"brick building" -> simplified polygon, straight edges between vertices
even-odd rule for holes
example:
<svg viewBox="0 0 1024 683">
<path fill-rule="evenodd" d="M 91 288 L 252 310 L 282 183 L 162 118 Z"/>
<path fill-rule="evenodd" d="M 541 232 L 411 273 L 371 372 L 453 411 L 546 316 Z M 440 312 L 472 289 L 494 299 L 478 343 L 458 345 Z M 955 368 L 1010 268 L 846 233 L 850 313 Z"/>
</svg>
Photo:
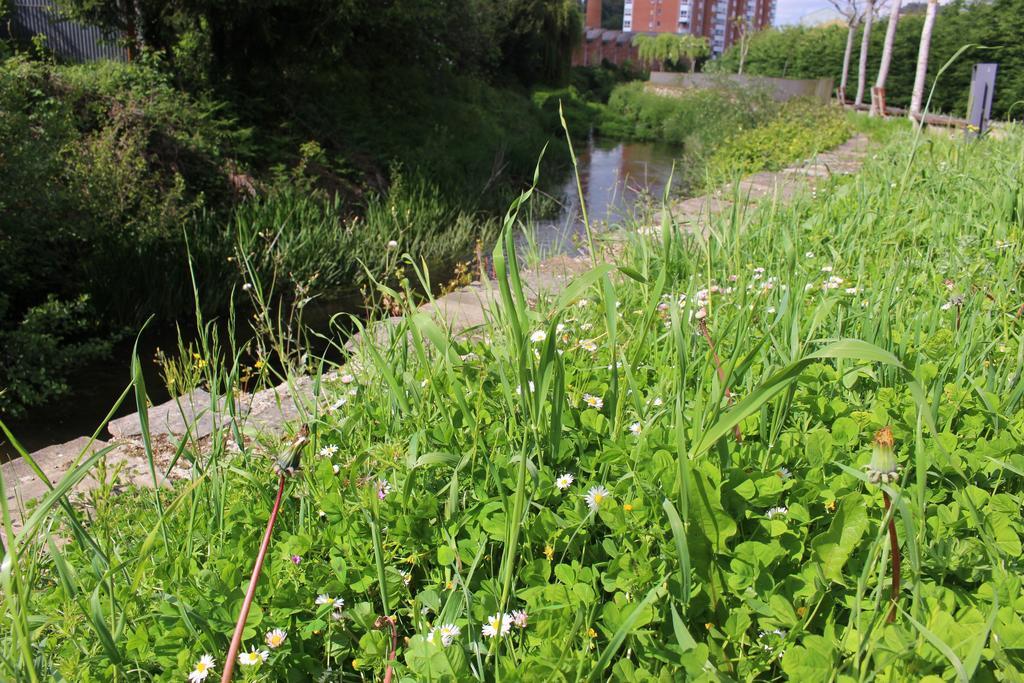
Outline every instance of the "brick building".
<svg viewBox="0 0 1024 683">
<path fill-rule="evenodd" d="M 632 37 L 639 33 L 688 33 L 707 37 L 713 55 L 718 55 L 739 39 L 743 32 L 754 32 L 771 26 L 774 21 L 777 0 L 625 0 L 622 31 L 611 32 L 601 29 L 601 0 L 586 0 L 586 34 L 579 61 L 589 54 L 591 58 L 604 53 L 604 47 L 610 42 L 624 40 L 631 43 Z M 609 61 L 617 61 L 611 57 L 621 57 L 626 50 L 618 47 L 610 51 Z M 627 58 L 636 60 L 635 52 Z M 600 63 L 591 60 L 585 63 Z"/>
</svg>

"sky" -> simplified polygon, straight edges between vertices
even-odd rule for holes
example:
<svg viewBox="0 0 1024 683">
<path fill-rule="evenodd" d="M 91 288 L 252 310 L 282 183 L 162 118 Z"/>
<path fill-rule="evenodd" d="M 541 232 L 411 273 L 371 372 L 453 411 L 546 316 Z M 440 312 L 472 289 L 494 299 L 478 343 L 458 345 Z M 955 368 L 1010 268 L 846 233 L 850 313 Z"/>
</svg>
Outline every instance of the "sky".
<svg viewBox="0 0 1024 683">
<path fill-rule="evenodd" d="M 826 0 L 777 0 L 776 11 L 776 25 L 789 25 L 798 23 L 803 16 L 813 11 L 823 9 L 832 8 L 832 5 Z"/>
</svg>

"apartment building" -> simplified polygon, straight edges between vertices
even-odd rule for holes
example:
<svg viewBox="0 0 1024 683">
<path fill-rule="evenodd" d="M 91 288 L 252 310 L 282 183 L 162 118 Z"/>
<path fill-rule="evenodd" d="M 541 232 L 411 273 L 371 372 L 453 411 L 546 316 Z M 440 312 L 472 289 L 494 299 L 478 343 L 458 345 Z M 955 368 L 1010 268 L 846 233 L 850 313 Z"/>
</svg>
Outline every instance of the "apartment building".
<svg viewBox="0 0 1024 683">
<path fill-rule="evenodd" d="M 687 33 L 707 37 L 713 55 L 720 54 L 740 38 L 743 32 L 755 31 L 771 26 L 774 20 L 777 0 L 625 0 L 622 32 L 661 33 Z M 599 4 L 600 0 L 589 0 L 588 5 Z"/>
</svg>

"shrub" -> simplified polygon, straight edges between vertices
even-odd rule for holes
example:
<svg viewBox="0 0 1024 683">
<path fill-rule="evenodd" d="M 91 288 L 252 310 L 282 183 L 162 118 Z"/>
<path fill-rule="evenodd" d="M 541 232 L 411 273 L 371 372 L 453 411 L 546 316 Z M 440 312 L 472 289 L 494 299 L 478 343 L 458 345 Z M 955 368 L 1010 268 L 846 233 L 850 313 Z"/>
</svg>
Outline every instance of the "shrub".
<svg viewBox="0 0 1024 683">
<path fill-rule="evenodd" d="M 616 88 L 609 99 L 607 112 L 600 125 L 601 133 L 639 140 L 658 140 L 685 146 L 690 151 L 709 149 L 737 129 L 753 127 L 772 116 L 779 108 L 765 91 L 743 88 L 724 80 L 713 88 L 682 90 L 678 92 L 651 92 L 644 83 L 629 83 Z"/>
<path fill-rule="evenodd" d="M 86 295 L 72 301 L 61 301 L 52 297 L 42 304 L 31 307 L 21 319 L 7 320 L 6 298 L 0 295 L 0 412 L 19 417 L 26 408 L 41 405 L 64 396 L 69 392 L 68 378 L 82 364 L 101 358 L 109 352 L 110 339 L 96 319 L 95 311 Z"/>
<path fill-rule="evenodd" d="M 12 411 L 19 405 L 36 405 L 67 390 L 67 374 L 76 364 L 101 353 L 122 324 L 134 325 L 155 312 L 165 316 L 192 309 L 192 293 L 183 234 L 193 229 L 192 217 L 199 209 L 222 216 L 232 200 L 226 173 L 235 163 L 230 154 L 243 148 L 247 132 L 237 129 L 216 105 L 188 96 L 172 87 L 166 76 L 147 66 L 110 63 L 62 66 L 13 57 L 0 64 L 0 206 L 4 230 L 0 243 L 0 290 L 6 296 L 0 331 L 7 341 L 8 361 L 0 366 L 0 387 L 6 387 L 5 406 Z M 197 246 L 209 244 L 198 234 L 194 235 Z"/>
</svg>

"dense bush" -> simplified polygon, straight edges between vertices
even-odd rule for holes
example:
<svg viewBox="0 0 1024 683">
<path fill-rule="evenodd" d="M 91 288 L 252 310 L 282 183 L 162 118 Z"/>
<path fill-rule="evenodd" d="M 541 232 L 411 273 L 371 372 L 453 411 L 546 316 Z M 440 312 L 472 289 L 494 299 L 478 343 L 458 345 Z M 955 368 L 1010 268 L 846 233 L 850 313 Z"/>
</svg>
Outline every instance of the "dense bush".
<svg viewBox="0 0 1024 683">
<path fill-rule="evenodd" d="M 1014 103 L 1024 99 L 1024 0 L 994 0 L 990 2 L 955 1 L 940 8 L 935 24 L 929 57 L 926 97 L 940 68 L 963 46 L 973 44 L 947 71 L 936 89 L 932 109 L 962 115 L 966 112 L 972 65 L 979 62 L 997 62 L 999 66 L 992 112 L 995 117 L 1008 117 Z M 760 32 L 751 40 L 744 68 L 747 74 L 797 78 L 834 77 L 839 84 L 847 32 L 844 27 L 830 26 L 821 28 L 790 27 Z M 912 93 L 923 15 L 916 13 L 901 17 L 894 45 L 893 58 L 886 89 L 886 102 L 892 106 L 907 107 Z M 869 50 L 867 96 L 876 79 L 886 31 L 886 19 L 873 26 Z M 739 64 L 739 46 L 734 46 L 709 67 L 734 74 Z M 857 62 L 862 33 L 858 29 L 849 79 L 848 94 L 856 92 Z M 1015 119 L 1024 116 L 1019 106 L 1012 112 Z"/>
<path fill-rule="evenodd" d="M 582 66 L 574 67 L 570 74 L 570 84 L 587 100 L 602 103 L 606 103 L 615 87 L 620 84 L 644 78 L 644 72 L 638 66 L 627 61 L 621 65 L 616 65 L 606 61 L 598 66 Z"/>
<path fill-rule="evenodd" d="M 651 92 L 644 83 L 630 83 L 617 87 L 610 97 L 606 113 L 600 125 L 602 134 L 639 140 L 658 140 L 684 146 L 689 153 L 698 153 L 713 146 L 739 129 L 753 127 L 771 118 L 779 108 L 766 92 L 754 89 L 745 89 L 724 80 L 714 88 L 658 92 Z"/>
<path fill-rule="evenodd" d="M 7 340 L 0 368 L 1 408 L 9 412 L 27 404 L 38 404 L 66 390 L 66 371 L 103 350 L 104 340 L 123 323 L 136 323 L 152 313 L 174 314 L 190 307 L 191 296 L 184 239 L 196 210 L 223 211 L 231 198 L 227 170 L 234 162 L 230 155 L 244 150 L 245 135 L 222 116 L 216 106 L 177 91 L 161 73 L 142 65 L 128 66 L 112 63 L 64 67 L 14 57 L 0 64 L 0 213 L 4 218 L 0 243 L 0 289 L 5 301 L 0 319 L 0 332 Z M 56 316 L 63 322 L 55 326 L 40 323 Z"/>
</svg>

